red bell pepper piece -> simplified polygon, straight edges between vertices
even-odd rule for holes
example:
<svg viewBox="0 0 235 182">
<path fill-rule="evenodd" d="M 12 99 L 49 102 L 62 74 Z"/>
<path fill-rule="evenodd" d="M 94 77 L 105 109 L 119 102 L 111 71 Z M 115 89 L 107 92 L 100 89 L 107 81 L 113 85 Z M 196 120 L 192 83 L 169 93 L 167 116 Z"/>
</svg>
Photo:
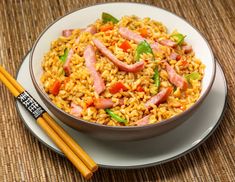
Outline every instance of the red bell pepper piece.
<svg viewBox="0 0 235 182">
<path fill-rule="evenodd" d="M 144 90 L 139 84 L 136 89 L 136 91 L 140 92 L 144 92 Z"/>
<path fill-rule="evenodd" d="M 114 94 L 122 90 L 124 91 L 127 90 L 127 89 L 124 84 L 120 83 L 122 82 L 118 82 L 114 84 L 110 87 L 110 90 L 109 88 L 110 93 Z"/>
<path fill-rule="evenodd" d="M 120 46 L 121 50 L 122 48 L 124 52 L 128 52 L 126 51 L 131 48 L 131 46 L 128 41 L 124 41 Z"/>
<path fill-rule="evenodd" d="M 50 86 L 49 92 L 55 96 L 58 95 L 59 91 L 60 91 L 61 83 L 59 80 L 56 80 L 51 87 Z"/>
</svg>

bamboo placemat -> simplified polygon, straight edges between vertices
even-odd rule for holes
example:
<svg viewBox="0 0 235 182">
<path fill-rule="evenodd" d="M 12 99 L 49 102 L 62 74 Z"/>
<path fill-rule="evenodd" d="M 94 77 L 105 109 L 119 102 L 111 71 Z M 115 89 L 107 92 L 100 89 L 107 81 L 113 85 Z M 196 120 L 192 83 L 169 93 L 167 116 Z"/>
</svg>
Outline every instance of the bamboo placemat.
<svg viewBox="0 0 235 182">
<path fill-rule="evenodd" d="M 168 163 L 148 168 L 131 170 L 124 170 L 100 169 L 90 181 L 120 181 L 124 182 L 141 181 L 235 181 L 235 86 L 235 0 L 216 0 L 212 1 L 198 0 L 144 0 L 131 2 L 140 2 L 153 5 L 164 8 L 171 11 L 184 18 L 200 30 L 203 35 L 207 38 L 214 52 L 215 56 L 221 65 L 225 73 L 228 84 L 228 103 L 225 115 L 220 125 L 211 137 L 199 147 L 192 152 L 180 158 Z M 16 110 L 15 104 L 15 100 L 5 87 L 0 82 L 0 181 L 85 181 L 68 160 L 60 156 L 43 145 L 29 132 L 22 122 Z M 0 63 L 13 75 L 15 76 L 25 54 L 29 51 L 40 32 L 50 23 L 57 18 L 76 8 L 80 8 L 102 2 L 110 2 L 112 1 L 92 0 L 4 0 L 0 0 Z"/>
</svg>

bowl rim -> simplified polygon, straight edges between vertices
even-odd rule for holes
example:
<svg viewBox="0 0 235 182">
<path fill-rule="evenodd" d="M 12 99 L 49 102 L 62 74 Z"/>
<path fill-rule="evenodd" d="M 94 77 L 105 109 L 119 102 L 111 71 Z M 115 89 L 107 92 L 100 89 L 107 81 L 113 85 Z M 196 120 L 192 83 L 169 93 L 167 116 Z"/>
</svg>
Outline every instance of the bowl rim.
<svg viewBox="0 0 235 182">
<path fill-rule="evenodd" d="M 91 125 L 97 127 L 101 127 L 107 129 L 112 129 L 121 131 L 124 130 L 137 130 L 155 127 L 168 124 L 169 123 L 175 120 L 178 120 L 187 115 L 198 107 L 199 107 L 206 97 L 211 89 L 213 83 L 215 78 L 216 68 L 216 64 L 213 52 L 208 41 L 207 40 L 202 34 L 199 30 L 186 20 L 180 16 L 170 11 L 163 8 L 152 5 L 142 3 L 132 2 L 111 2 L 107 3 L 98 3 L 94 5 L 90 5 L 81 7 L 82 8 L 77 8 L 73 10 L 58 18 L 48 25 L 40 34 L 36 40 L 31 50 L 29 60 L 29 65 L 30 75 L 36 90 L 41 94 L 38 95 L 41 95 L 47 102 L 50 106 L 62 113 L 68 117 L 77 120 L 86 124 Z M 72 115 L 57 107 L 41 89 L 37 83 L 37 82 L 34 76 L 33 68 L 32 64 L 34 51 L 39 41 L 46 31 L 53 25 L 57 22 L 64 17 L 76 12 L 77 11 L 91 7 L 96 6 L 103 5 L 107 5 L 109 4 L 132 4 L 144 6 L 148 6 L 148 7 L 160 9 L 175 16 L 179 18 L 183 21 L 188 24 L 202 37 L 206 44 L 209 50 L 209 52 L 212 58 L 212 75 L 210 79 L 209 84 L 205 91 L 201 96 L 191 107 L 184 111 L 170 118 L 161 121 L 156 123 L 144 125 L 142 126 L 113 126 L 105 125 L 88 121 L 83 119 L 79 119 Z"/>
</svg>

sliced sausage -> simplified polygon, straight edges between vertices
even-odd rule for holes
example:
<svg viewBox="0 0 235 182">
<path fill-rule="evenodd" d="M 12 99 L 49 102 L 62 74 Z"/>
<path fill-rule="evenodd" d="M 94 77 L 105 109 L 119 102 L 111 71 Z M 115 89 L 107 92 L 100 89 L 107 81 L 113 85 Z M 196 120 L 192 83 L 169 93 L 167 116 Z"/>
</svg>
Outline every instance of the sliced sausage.
<svg viewBox="0 0 235 182">
<path fill-rule="evenodd" d="M 140 61 L 134 64 L 130 65 L 127 64 L 121 61 L 114 56 L 110 50 L 106 48 L 102 42 L 97 39 L 93 39 L 93 42 L 95 45 L 103 55 L 104 55 L 117 66 L 120 70 L 128 72 L 137 72 L 143 69 L 144 69 L 144 61 Z"/>
<path fill-rule="evenodd" d="M 186 90 L 188 88 L 188 84 L 185 78 L 177 74 L 173 68 L 167 63 L 165 61 L 166 68 L 168 75 L 169 81 L 176 86 L 184 90 Z"/>
<path fill-rule="evenodd" d="M 136 122 L 137 127 L 138 126 L 142 126 L 148 124 L 149 124 L 149 119 L 150 115 L 148 115 L 144 117 Z"/>
<path fill-rule="evenodd" d="M 152 104 L 157 105 L 158 105 L 166 101 L 168 97 L 171 93 L 172 91 L 172 87 L 167 87 L 169 88 L 166 88 L 161 91 L 156 95 L 151 98 L 145 103 L 145 107 L 150 108 L 151 108 L 151 106 Z"/>
<path fill-rule="evenodd" d="M 71 109 L 70 114 L 71 114 L 76 117 L 80 118 L 82 115 L 82 107 L 80 107 L 80 106 L 73 103 L 71 103 Z"/>
<path fill-rule="evenodd" d="M 97 109 L 101 109 L 112 108 L 114 104 L 111 99 L 99 98 L 95 100 L 94 104 Z"/>
<path fill-rule="evenodd" d="M 133 40 L 136 44 L 138 44 L 146 39 L 144 38 L 140 35 L 132 31 L 125 27 L 120 27 L 119 30 L 120 35 L 124 38 L 129 40 Z"/>
<path fill-rule="evenodd" d="M 171 40 L 165 39 L 163 41 L 162 39 L 159 43 L 165 46 L 172 47 L 173 48 L 177 46 L 177 43 Z"/>
<path fill-rule="evenodd" d="M 85 49 L 84 53 L 85 63 L 86 66 L 90 74 L 94 81 L 94 87 L 97 94 L 98 94 L 102 93 L 105 89 L 105 86 L 104 81 L 99 73 L 96 69 L 95 66 L 96 60 L 94 47 L 92 45 L 88 45 Z"/>
<path fill-rule="evenodd" d="M 67 37 L 71 36 L 74 29 L 66 29 L 68 30 L 63 30 L 62 32 L 62 36 Z"/>
<path fill-rule="evenodd" d="M 187 54 L 191 52 L 192 52 L 192 46 L 188 45 L 184 45 L 186 46 L 182 46 L 182 50 L 183 50 L 185 54 Z"/>
</svg>

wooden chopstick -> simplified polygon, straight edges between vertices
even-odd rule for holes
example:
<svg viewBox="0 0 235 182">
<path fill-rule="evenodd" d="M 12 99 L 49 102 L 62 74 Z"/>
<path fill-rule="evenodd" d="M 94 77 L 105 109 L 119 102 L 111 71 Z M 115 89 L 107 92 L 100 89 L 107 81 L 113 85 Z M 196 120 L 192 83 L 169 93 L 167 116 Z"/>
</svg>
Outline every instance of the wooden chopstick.
<svg viewBox="0 0 235 182">
<path fill-rule="evenodd" d="M 19 91 L 12 85 L 4 75 L 0 72 L 0 79 L 10 91 L 16 98 L 19 94 Z"/>
<path fill-rule="evenodd" d="M 53 140 L 56 144 L 65 154 L 69 159 L 82 174 L 84 177 L 88 179 L 92 176 L 92 172 L 96 171 L 98 168 L 97 164 L 92 160 L 89 156 L 71 137 L 52 119 L 49 114 L 45 112 L 45 113 L 41 114 L 43 115 L 37 119 L 37 122 L 44 130 Z M 1 65 L 0 67 L 0 79 L 7 87 L 12 93 L 15 97 L 16 97 L 25 90 Z"/>
<path fill-rule="evenodd" d="M 73 164 L 81 173 L 86 179 L 90 179 L 93 174 L 92 173 L 78 157 L 68 146 L 47 123 L 42 117 L 39 117 L 37 120 L 37 122 L 41 127 L 53 141 L 63 152 L 66 156 Z"/>
<path fill-rule="evenodd" d="M 22 92 L 25 90 L 11 75 L 0 65 L 0 71 L 9 81 L 18 91 L 19 92 L 21 93 Z"/>
<path fill-rule="evenodd" d="M 98 168 L 97 164 L 94 161 L 76 142 L 55 122 L 48 113 L 44 113 L 42 116 L 47 122 L 50 126 L 50 127 L 54 129 L 55 131 L 64 141 L 73 151 L 85 164 L 92 172 L 95 172 Z M 9 74 L 0 64 L 0 71 L 21 94 L 25 89 Z"/>
<path fill-rule="evenodd" d="M 92 172 L 95 172 L 98 168 L 97 164 L 93 161 L 87 153 L 73 140 L 60 126 L 56 123 L 54 121 L 48 113 L 44 113 L 43 116 L 43 117 L 48 123 L 66 143 L 73 151 L 86 165 Z"/>
<path fill-rule="evenodd" d="M 92 175 L 92 173 L 87 167 L 74 153 L 66 144 L 58 135 L 47 123 L 42 117 L 37 118 L 37 122 L 41 127 L 53 141 L 64 153 L 67 157 L 81 173 L 86 179 L 89 179 Z M 20 93 L 2 73 L 1 71 L 0 74 L 0 79 L 7 87 L 12 93 L 16 98 Z"/>
</svg>

